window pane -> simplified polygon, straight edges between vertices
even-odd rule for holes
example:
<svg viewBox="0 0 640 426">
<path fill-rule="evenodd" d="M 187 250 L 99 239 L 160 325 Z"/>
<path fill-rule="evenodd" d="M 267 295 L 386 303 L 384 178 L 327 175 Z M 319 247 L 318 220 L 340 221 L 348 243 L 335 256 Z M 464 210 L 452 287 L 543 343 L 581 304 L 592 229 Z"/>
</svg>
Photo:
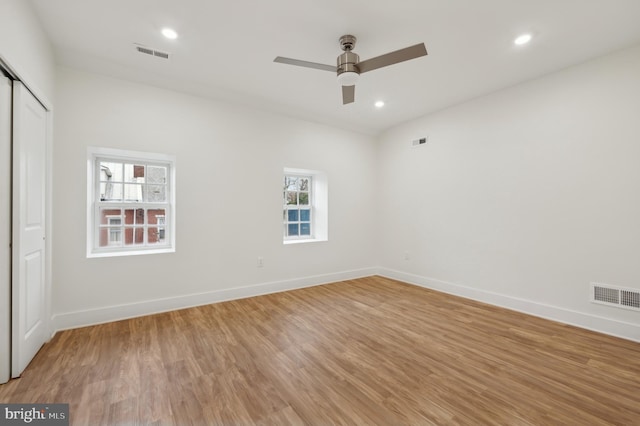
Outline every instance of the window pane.
<svg viewBox="0 0 640 426">
<path fill-rule="evenodd" d="M 309 194 L 307 193 L 300 193 L 299 196 L 299 204 L 302 205 L 309 205 Z"/>
<path fill-rule="evenodd" d="M 127 225 L 131 225 L 135 224 L 135 217 L 134 210 L 132 209 L 126 209 L 125 212 L 125 222 Z"/>
<path fill-rule="evenodd" d="M 99 233 L 99 247 L 114 246 L 122 246 L 122 228 L 118 227 L 111 228 L 105 227 L 101 227 Z"/>
<path fill-rule="evenodd" d="M 147 182 L 153 184 L 166 184 L 167 169 L 166 167 L 158 166 L 147 166 Z"/>
<path fill-rule="evenodd" d="M 309 191 L 309 178 L 299 178 L 299 190 L 302 191 Z"/>
<path fill-rule="evenodd" d="M 288 210 L 287 220 L 291 222 L 298 221 L 298 210 Z"/>
<path fill-rule="evenodd" d="M 129 227 L 125 227 L 124 234 L 125 235 L 124 242 L 125 245 L 139 245 L 143 243 L 144 239 L 144 229 L 136 227 L 136 228 Z"/>
<path fill-rule="evenodd" d="M 297 190 L 297 186 L 298 178 L 294 177 L 285 177 L 285 190 L 290 191 L 295 191 Z"/>
<path fill-rule="evenodd" d="M 140 202 L 143 201 L 142 196 L 142 185 L 136 184 L 124 184 L 124 201 L 136 201 Z"/>
<path fill-rule="evenodd" d="M 100 207 L 100 225 L 109 225 L 112 220 L 117 218 L 121 220 L 121 216 L 122 214 L 121 209 L 113 208 L 108 208 Z"/>
<path fill-rule="evenodd" d="M 287 192 L 286 195 L 286 204 L 289 205 L 297 205 L 297 192 Z"/>
<path fill-rule="evenodd" d="M 145 165 L 128 164 L 124 164 L 124 182 L 131 182 L 144 183 L 145 171 Z"/>
<path fill-rule="evenodd" d="M 122 244 L 122 228 L 121 226 L 123 221 L 122 210 L 120 209 L 107 208 L 101 207 L 100 210 L 100 217 L 99 221 L 100 225 L 98 246 L 102 247 L 109 246 L 118 246 Z"/>
<path fill-rule="evenodd" d="M 310 223 L 303 223 L 301 224 L 300 225 L 300 235 L 310 235 Z"/>
<path fill-rule="evenodd" d="M 147 185 L 147 199 L 144 201 L 151 202 L 164 202 L 166 199 L 166 185 Z"/>
<path fill-rule="evenodd" d="M 147 242 L 150 244 L 158 244 L 160 239 L 159 235 L 158 234 L 158 228 L 152 227 L 154 228 L 148 228 L 147 231 Z"/>
<path fill-rule="evenodd" d="M 290 236 L 295 236 L 299 235 L 298 226 L 298 224 L 289 224 L 287 227 L 288 232 L 287 235 Z"/>
<path fill-rule="evenodd" d="M 145 212 L 143 208 L 139 208 L 135 210 L 136 214 L 135 220 L 135 224 L 144 224 L 145 222 Z"/>
<path fill-rule="evenodd" d="M 306 209 L 302 210 L 300 210 L 300 221 L 310 221 L 310 210 Z"/>
<path fill-rule="evenodd" d="M 148 219 L 148 223 L 151 225 L 160 224 L 165 224 L 164 219 L 165 221 L 165 209 L 149 209 L 147 212 Z"/>
<path fill-rule="evenodd" d="M 148 230 L 147 238 L 148 244 L 155 244 L 164 243 L 164 240 L 165 230 L 160 228 L 154 227 L 149 227 Z"/>
<path fill-rule="evenodd" d="M 99 167 L 100 167 L 100 181 L 123 182 L 123 167 L 122 163 L 110 162 L 104 161 L 100 161 Z"/>
<path fill-rule="evenodd" d="M 108 182 L 101 182 L 100 185 L 100 201 L 122 201 L 122 184 L 116 184 Z"/>
</svg>

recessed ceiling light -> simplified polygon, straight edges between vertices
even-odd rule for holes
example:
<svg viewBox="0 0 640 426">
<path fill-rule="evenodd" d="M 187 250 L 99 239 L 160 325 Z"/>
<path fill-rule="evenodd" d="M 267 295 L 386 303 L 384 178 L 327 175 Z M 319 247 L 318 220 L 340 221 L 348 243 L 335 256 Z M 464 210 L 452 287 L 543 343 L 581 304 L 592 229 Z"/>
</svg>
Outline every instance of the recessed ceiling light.
<svg viewBox="0 0 640 426">
<path fill-rule="evenodd" d="M 377 108 L 382 108 L 385 104 L 384 102 L 380 100 L 381 101 L 376 101 L 374 105 Z"/>
<path fill-rule="evenodd" d="M 175 30 L 174 30 L 170 28 L 165 28 L 161 31 L 163 35 L 164 36 L 169 39 L 175 39 L 179 36 L 178 35 Z"/>
<path fill-rule="evenodd" d="M 532 38 L 532 35 L 530 34 L 523 34 L 519 36 L 514 40 L 514 44 L 518 45 L 522 45 L 526 44 L 530 42 Z"/>
</svg>

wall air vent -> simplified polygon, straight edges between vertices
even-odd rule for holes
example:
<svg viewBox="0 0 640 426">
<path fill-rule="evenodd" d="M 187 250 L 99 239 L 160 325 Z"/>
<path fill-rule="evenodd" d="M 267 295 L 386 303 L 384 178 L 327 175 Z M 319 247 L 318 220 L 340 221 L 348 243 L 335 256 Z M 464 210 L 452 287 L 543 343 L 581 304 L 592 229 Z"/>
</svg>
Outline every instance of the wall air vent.
<svg viewBox="0 0 640 426">
<path fill-rule="evenodd" d="M 169 54 L 170 53 L 161 51 L 141 45 L 137 44 L 134 44 L 135 49 L 140 53 L 148 55 L 165 59 L 169 59 Z"/>
<path fill-rule="evenodd" d="M 605 284 L 591 283 L 591 292 L 590 297 L 592 302 L 612 306 L 614 306 L 627 309 L 640 310 L 640 290 L 617 287 Z"/>
</svg>

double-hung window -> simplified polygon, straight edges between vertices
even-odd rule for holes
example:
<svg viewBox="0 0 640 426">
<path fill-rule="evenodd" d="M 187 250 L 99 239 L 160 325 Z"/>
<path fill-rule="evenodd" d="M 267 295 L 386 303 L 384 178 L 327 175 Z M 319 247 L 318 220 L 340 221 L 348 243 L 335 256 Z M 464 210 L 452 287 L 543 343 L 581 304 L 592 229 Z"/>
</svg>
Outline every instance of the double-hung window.
<svg viewBox="0 0 640 426">
<path fill-rule="evenodd" d="M 312 238 L 312 194 L 311 190 L 312 186 L 312 176 L 289 175 L 284 175 L 284 210 L 285 238 L 289 239 Z"/>
<path fill-rule="evenodd" d="M 313 170 L 285 168 L 283 186 L 283 243 L 288 244 L 324 241 L 328 240 L 328 198 L 327 177 L 325 173 Z"/>
<path fill-rule="evenodd" d="M 175 199 L 174 195 L 175 177 L 175 161 L 173 157 L 161 154 L 156 154 L 98 148 L 90 148 L 88 158 L 88 173 L 87 256 L 92 257 L 170 252 L 175 250 Z"/>
</svg>

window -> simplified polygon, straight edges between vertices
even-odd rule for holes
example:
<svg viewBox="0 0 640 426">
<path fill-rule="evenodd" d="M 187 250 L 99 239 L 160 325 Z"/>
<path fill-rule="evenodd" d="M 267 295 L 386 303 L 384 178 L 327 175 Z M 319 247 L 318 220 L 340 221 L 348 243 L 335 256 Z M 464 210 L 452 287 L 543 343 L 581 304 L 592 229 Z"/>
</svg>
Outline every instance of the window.
<svg viewBox="0 0 640 426">
<path fill-rule="evenodd" d="M 311 210 L 311 188 L 312 176 L 284 175 L 284 211 L 285 237 L 290 239 L 295 238 L 311 238 L 312 233 Z"/>
<path fill-rule="evenodd" d="M 327 179 L 324 173 L 310 170 L 285 168 L 283 186 L 283 215 L 284 235 L 283 240 L 285 244 L 301 242 L 327 241 L 327 220 L 328 216 L 327 199 Z"/>
<path fill-rule="evenodd" d="M 175 251 L 175 199 L 173 190 L 175 181 L 175 159 L 166 155 L 97 148 L 90 148 L 88 158 L 87 257 L 94 257 L 154 253 Z"/>
</svg>

